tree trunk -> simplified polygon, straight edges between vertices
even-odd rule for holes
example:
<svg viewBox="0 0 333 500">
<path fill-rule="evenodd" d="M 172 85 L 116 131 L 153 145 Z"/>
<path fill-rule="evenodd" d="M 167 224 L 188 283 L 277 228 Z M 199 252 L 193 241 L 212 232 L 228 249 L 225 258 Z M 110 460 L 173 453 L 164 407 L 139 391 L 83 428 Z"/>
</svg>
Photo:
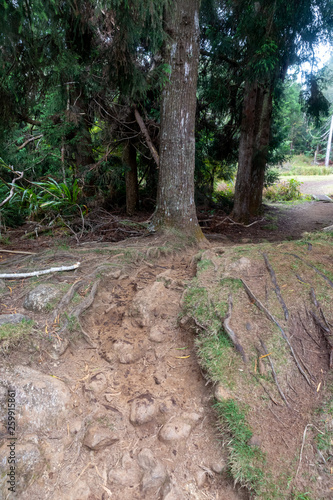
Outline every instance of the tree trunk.
<svg viewBox="0 0 333 500">
<path fill-rule="evenodd" d="M 125 172 L 126 192 L 126 212 L 129 216 L 133 215 L 136 209 L 138 201 L 138 184 L 137 169 L 136 150 L 132 143 L 128 141 L 124 149 L 123 154 L 123 161 L 129 169 Z"/>
<path fill-rule="evenodd" d="M 155 228 L 175 228 L 192 236 L 199 240 L 204 238 L 197 220 L 194 198 L 195 137 L 194 133 L 195 125 L 196 95 L 199 53 L 199 12 L 200 0 L 175 0 L 172 7 L 166 15 L 166 28 L 171 39 L 165 48 L 165 62 L 169 64 L 170 70 L 170 77 L 164 88 L 162 99 L 161 114 L 160 163 L 157 196 L 157 204 L 153 220 Z"/>
<path fill-rule="evenodd" d="M 270 86 L 262 86 L 256 81 L 246 83 L 241 128 L 241 133 L 239 150 L 238 169 L 235 190 L 235 198 L 232 216 L 236 221 L 247 223 L 250 216 L 258 215 L 262 202 L 262 194 L 264 183 L 264 177 L 267 160 L 271 125 L 272 103 L 272 96 Z"/>
</svg>

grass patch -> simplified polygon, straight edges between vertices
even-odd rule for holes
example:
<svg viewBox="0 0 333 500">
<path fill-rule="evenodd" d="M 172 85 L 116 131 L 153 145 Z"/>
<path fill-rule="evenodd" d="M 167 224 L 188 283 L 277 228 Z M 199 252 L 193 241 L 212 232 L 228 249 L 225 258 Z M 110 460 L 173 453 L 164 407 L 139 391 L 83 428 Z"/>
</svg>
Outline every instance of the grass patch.
<svg viewBox="0 0 333 500">
<path fill-rule="evenodd" d="M 228 445 L 229 451 L 229 466 L 230 472 L 236 483 L 238 483 L 242 486 L 247 488 L 256 494 L 260 494 L 264 484 L 265 476 L 263 469 L 266 460 L 264 454 L 258 447 L 249 445 L 248 443 L 252 436 L 252 432 L 247 424 L 245 411 L 239 407 L 238 403 L 231 399 L 215 403 L 214 407 L 218 415 L 219 426 L 223 431 L 227 430 L 231 437 Z"/>
<path fill-rule="evenodd" d="M 11 345 L 15 345 L 17 342 L 30 335 L 33 327 L 34 322 L 31 320 L 23 320 L 22 322 L 14 324 L 8 323 L 4 324 L 0 326 L 0 344 L 1 348 L 7 349 L 11 347 Z"/>
</svg>

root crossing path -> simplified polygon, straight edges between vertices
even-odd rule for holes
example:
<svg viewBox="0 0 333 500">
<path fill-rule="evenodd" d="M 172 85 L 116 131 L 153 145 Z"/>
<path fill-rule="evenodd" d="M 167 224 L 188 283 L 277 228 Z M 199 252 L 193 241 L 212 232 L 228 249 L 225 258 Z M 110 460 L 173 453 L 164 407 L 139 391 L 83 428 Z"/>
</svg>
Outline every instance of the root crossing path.
<svg viewBox="0 0 333 500">
<path fill-rule="evenodd" d="M 143 499 L 148 500 L 203 499 L 228 500 L 247 499 L 247 492 L 234 490 L 226 471 L 226 458 L 216 427 L 216 420 L 212 408 L 213 395 L 212 387 L 206 382 L 198 364 L 194 347 L 194 334 L 179 327 L 180 306 L 186 280 L 192 279 L 190 259 L 177 257 L 154 264 L 141 265 L 127 275 L 123 274 L 117 279 L 103 278 L 93 304 L 81 320 L 94 345 L 90 345 L 83 340 L 73 342 L 52 368 L 54 376 L 67 380 L 75 407 L 74 415 L 68 423 L 68 445 L 62 454 L 58 472 L 48 479 L 48 492 L 43 491 L 43 497 L 52 500 L 104 500 Z M 35 498 L 34 491 L 29 491 L 29 498 Z"/>
</svg>

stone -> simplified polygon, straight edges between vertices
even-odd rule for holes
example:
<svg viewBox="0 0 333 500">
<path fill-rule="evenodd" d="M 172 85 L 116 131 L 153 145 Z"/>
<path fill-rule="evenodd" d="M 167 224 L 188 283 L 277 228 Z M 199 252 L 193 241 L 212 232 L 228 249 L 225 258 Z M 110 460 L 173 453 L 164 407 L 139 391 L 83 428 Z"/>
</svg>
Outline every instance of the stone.
<svg viewBox="0 0 333 500">
<path fill-rule="evenodd" d="M 23 307 L 28 310 L 35 312 L 41 312 L 45 310 L 59 295 L 60 291 L 51 285 L 39 285 L 28 293 L 24 302 Z"/>
<path fill-rule="evenodd" d="M 86 390 L 91 390 L 94 394 L 98 394 L 105 390 L 108 384 L 107 378 L 106 377 L 104 373 L 100 372 L 92 376 L 89 381 L 86 385 Z"/>
<path fill-rule="evenodd" d="M 130 417 L 130 422 L 134 425 L 141 425 L 149 422 L 155 417 L 158 408 L 154 399 L 150 393 L 145 393 L 147 394 L 142 395 L 134 400 L 131 404 Z"/>
<path fill-rule="evenodd" d="M 159 438 L 162 442 L 179 441 L 187 438 L 191 431 L 191 425 L 179 418 L 176 418 L 169 422 L 162 427 L 159 433 Z"/>
<path fill-rule="evenodd" d="M 249 446 L 254 447 L 260 447 L 261 445 L 261 441 L 259 437 L 255 435 L 254 435 L 249 439 L 248 444 Z"/>
<path fill-rule="evenodd" d="M 140 358 L 141 354 L 140 350 L 134 345 L 128 342 L 119 340 L 114 343 L 113 346 L 114 351 L 116 354 L 119 362 L 123 364 L 128 364 L 132 363 L 136 361 Z"/>
<path fill-rule="evenodd" d="M 154 342 L 159 343 L 164 342 L 166 339 L 167 341 L 167 335 L 163 328 L 160 327 L 162 326 L 156 325 L 151 327 L 149 335 L 149 339 Z"/>
<path fill-rule="evenodd" d="M 112 279 L 117 279 L 121 276 L 122 272 L 120 269 L 115 269 L 117 270 L 114 270 L 107 274 L 108 277 Z"/>
<path fill-rule="evenodd" d="M 168 476 L 166 468 L 163 463 L 159 460 L 155 458 L 153 453 L 149 448 L 144 448 L 138 455 L 137 460 L 140 467 L 144 470 L 144 474 L 142 480 L 142 487 L 143 491 L 154 488 L 160 488 L 165 482 Z"/>
<path fill-rule="evenodd" d="M 322 194 L 311 194 L 312 198 L 316 201 L 322 201 L 328 203 L 332 203 L 333 201 L 329 196 Z"/>
<path fill-rule="evenodd" d="M 241 258 L 234 262 L 230 264 L 229 264 L 228 268 L 230 268 L 227 270 L 245 271 L 249 270 L 251 266 L 251 260 L 245 257 L 241 257 Z"/>
<path fill-rule="evenodd" d="M 222 473 L 226 468 L 227 466 L 226 462 L 222 459 L 218 459 L 212 462 L 210 467 L 212 471 L 218 474 Z"/>
<path fill-rule="evenodd" d="M 159 302 L 166 301 L 169 293 L 162 282 L 154 282 L 152 286 L 147 287 L 137 293 L 133 300 L 131 310 L 131 315 L 135 318 L 137 322 L 140 327 L 144 327 L 151 326 L 155 318 L 155 314 L 154 314 L 156 307 Z"/>
<path fill-rule="evenodd" d="M 64 354 L 67 349 L 69 345 L 69 341 L 68 339 L 63 337 L 60 343 L 57 339 L 52 340 L 51 346 L 47 351 L 50 357 L 51 357 L 55 360 L 57 360 Z"/>
<path fill-rule="evenodd" d="M 110 482 L 115 482 L 125 487 L 132 488 L 140 483 L 143 476 L 142 471 L 134 459 L 131 458 L 128 452 L 123 455 L 122 460 L 122 466 L 115 469 L 111 468 L 108 474 L 108 478 Z"/>
<path fill-rule="evenodd" d="M 329 225 L 331 226 L 328 226 L 322 229 L 322 231 L 327 232 L 333 232 L 333 225 Z"/>
<path fill-rule="evenodd" d="M 0 315 L 0 326 L 6 324 L 17 324 L 23 321 L 27 321 L 31 319 L 30 318 L 24 315 L 19 313 L 14 313 L 16 314 L 4 314 Z"/>
<path fill-rule="evenodd" d="M 95 425 L 93 425 L 88 428 L 83 441 L 83 444 L 90 449 L 96 451 L 100 450 L 112 445 L 119 440 L 119 437 L 112 431 L 107 427 Z"/>
<path fill-rule="evenodd" d="M 204 487 L 206 483 L 207 479 L 207 473 L 203 470 L 198 470 L 195 474 L 195 478 L 198 488 L 200 489 Z"/>
<path fill-rule="evenodd" d="M 221 384 L 217 384 L 214 391 L 214 395 L 217 400 L 221 402 L 231 398 L 232 397 L 229 393 Z"/>
</svg>

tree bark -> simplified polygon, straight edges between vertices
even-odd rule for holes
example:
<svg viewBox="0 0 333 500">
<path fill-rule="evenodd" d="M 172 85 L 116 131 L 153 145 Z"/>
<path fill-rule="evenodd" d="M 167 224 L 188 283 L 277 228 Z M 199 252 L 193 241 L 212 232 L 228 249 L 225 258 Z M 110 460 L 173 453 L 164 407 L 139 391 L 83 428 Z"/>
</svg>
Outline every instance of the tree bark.
<svg viewBox="0 0 333 500">
<path fill-rule="evenodd" d="M 272 94 L 270 85 L 260 85 L 257 80 L 246 83 L 241 128 L 241 133 L 239 151 L 237 179 L 236 180 L 234 206 L 232 216 L 235 221 L 248 223 L 250 216 L 258 215 L 262 202 L 262 194 L 264 183 L 264 177 L 267 160 L 271 126 L 272 104 Z"/>
<path fill-rule="evenodd" d="M 186 233 L 199 240 L 204 238 L 197 220 L 194 198 L 195 137 L 194 133 L 195 125 L 196 95 L 199 54 L 199 14 L 200 0 L 174 0 L 172 8 L 166 14 L 166 29 L 171 39 L 165 46 L 165 62 L 169 64 L 170 76 L 163 91 L 161 113 L 160 164 L 157 197 L 157 204 L 152 224 L 157 228 L 174 228 Z"/>
<path fill-rule="evenodd" d="M 137 206 L 138 200 L 138 184 L 137 169 L 136 150 L 132 143 L 128 141 L 124 149 L 123 154 L 123 161 L 129 169 L 125 172 L 126 192 L 126 212 L 130 217 L 134 214 Z"/>
</svg>

